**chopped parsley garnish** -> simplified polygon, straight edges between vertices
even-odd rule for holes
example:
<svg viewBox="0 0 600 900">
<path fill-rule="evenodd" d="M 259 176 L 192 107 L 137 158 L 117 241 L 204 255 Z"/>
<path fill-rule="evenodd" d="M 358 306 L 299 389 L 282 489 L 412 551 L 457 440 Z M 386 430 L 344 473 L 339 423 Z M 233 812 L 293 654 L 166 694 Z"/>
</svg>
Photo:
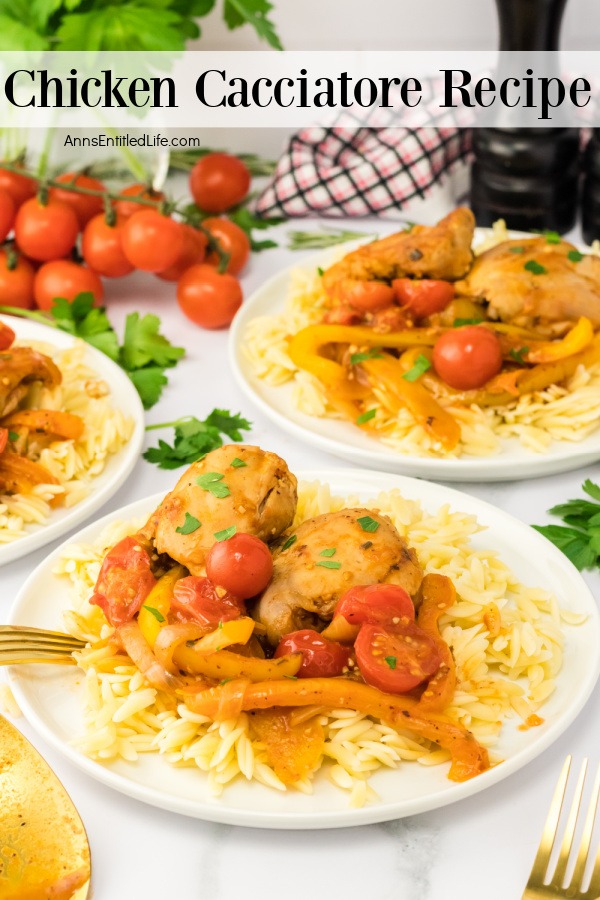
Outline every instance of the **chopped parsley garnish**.
<svg viewBox="0 0 600 900">
<path fill-rule="evenodd" d="M 535 260 L 528 260 L 524 265 L 524 269 L 536 275 L 542 275 L 547 274 L 547 269 L 542 265 Z"/>
<path fill-rule="evenodd" d="M 230 678 L 224 678 L 226 679 L 222 679 L 219 683 L 220 686 L 222 686 L 228 683 L 233 679 Z"/>
<path fill-rule="evenodd" d="M 383 359 L 384 357 L 380 349 L 374 348 L 368 351 L 353 353 L 350 357 L 350 361 L 351 365 L 356 365 L 362 362 L 373 359 Z"/>
<path fill-rule="evenodd" d="M 18 440 L 19 438 L 19 434 L 13 431 L 9 431 L 8 436 L 10 441 L 13 442 Z"/>
<path fill-rule="evenodd" d="M 403 379 L 412 382 L 417 381 L 427 370 L 431 368 L 432 364 L 427 357 L 420 353 L 413 366 L 406 372 L 402 375 Z"/>
<path fill-rule="evenodd" d="M 386 658 L 385 656 L 385 661 L 389 668 L 392 670 L 396 669 L 397 661 L 397 657 L 393 656 L 387 656 Z"/>
<path fill-rule="evenodd" d="M 366 532 L 373 533 L 377 531 L 380 526 L 380 523 L 376 521 L 376 520 L 369 516 L 364 516 L 357 519 L 358 524 L 361 526 L 362 530 Z"/>
<path fill-rule="evenodd" d="M 243 440 L 242 432 L 250 429 L 251 423 L 238 414 L 233 415 L 226 410 L 214 409 L 203 421 L 193 417 L 186 417 L 170 422 L 147 426 L 146 430 L 171 427 L 175 429 L 173 446 L 160 439 L 157 447 L 149 448 L 143 455 L 146 460 L 164 469 L 174 469 L 200 460 L 209 452 L 223 446 L 222 434 L 235 441 Z"/>
<path fill-rule="evenodd" d="M 583 482 L 582 489 L 593 501 L 582 498 L 573 499 L 549 509 L 550 514 L 560 517 L 566 525 L 557 525 L 531 526 L 558 547 L 579 570 L 600 567 L 600 486 L 588 479 Z"/>
<path fill-rule="evenodd" d="M 237 531 L 237 526 L 234 525 L 213 534 L 217 542 L 225 541 L 229 539 L 235 535 Z"/>
<path fill-rule="evenodd" d="M 219 620 L 218 625 L 218 629 L 222 629 L 223 627 L 223 621 L 221 620 Z"/>
<path fill-rule="evenodd" d="M 294 675 L 292 675 L 286 674 L 288 675 L 284 675 L 284 677 L 290 680 L 298 680 L 298 676 Z"/>
<path fill-rule="evenodd" d="M 294 534 L 287 538 L 287 539 L 281 548 L 282 552 L 290 548 L 297 540 L 297 535 Z"/>
<path fill-rule="evenodd" d="M 481 318 L 455 318 L 453 324 L 454 328 L 461 327 L 471 325 L 475 325 L 479 324 L 484 320 Z"/>
<path fill-rule="evenodd" d="M 248 464 L 239 458 L 235 457 L 230 464 L 230 466 L 236 468 L 247 467 Z"/>
<path fill-rule="evenodd" d="M 576 263 L 580 262 L 584 259 L 584 255 L 579 251 L 575 249 L 570 251 L 567 255 L 567 257 L 571 262 Z"/>
<path fill-rule="evenodd" d="M 509 352 L 509 356 L 515 361 L 520 364 L 523 364 L 525 361 L 525 356 L 529 351 L 529 347 L 525 346 L 517 349 L 511 348 Z"/>
<path fill-rule="evenodd" d="M 543 232 L 543 236 L 544 236 L 548 244 L 560 244 L 562 239 L 560 234 L 555 231 L 549 230 Z"/>
<path fill-rule="evenodd" d="M 223 474 L 211 472 L 213 473 L 207 473 L 196 478 L 196 482 L 202 489 L 211 493 L 215 498 L 220 499 L 228 497 L 231 493 L 227 485 L 222 482 Z"/>
<path fill-rule="evenodd" d="M 509 248 L 509 252 L 513 253 L 514 254 L 521 254 L 525 252 L 525 248 L 524 247 L 519 245 L 520 246 L 514 246 Z"/>
<path fill-rule="evenodd" d="M 328 559 L 317 561 L 316 565 L 330 569 L 339 569 L 342 567 L 340 562 Z"/>
<path fill-rule="evenodd" d="M 318 275 L 322 277 L 324 274 L 324 270 L 321 266 L 317 267 L 317 271 Z"/>
<path fill-rule="evenodd" d="M 377 412 L 376 408 L 367 411 L 358 416 L 355 422 L 360 425 L 366 423 L 375 417 Z"/>
<path fill-rule="evenodd" d="M 323 557 L 332 557 L 336 554 L 337 550 L 337 548 L 327 548 L 323 550 L 322 550 L 319 555 Z"/>
<path fill-rule="evenodd" d="M 162 623 L 166 621 L 165 617 L 160 611 L 153 607 L 144 604 L 143 608 L 150 612 L 159 623 Z"/>
<path fill-rule="evenodd" d="M 185 519 L 183 524 L 175 529 L 177 533 L 184 535 L 191 534 L 201 527 L 201 522 L 196 518 L 187 512 L 185 514 Z"/>
</svg>

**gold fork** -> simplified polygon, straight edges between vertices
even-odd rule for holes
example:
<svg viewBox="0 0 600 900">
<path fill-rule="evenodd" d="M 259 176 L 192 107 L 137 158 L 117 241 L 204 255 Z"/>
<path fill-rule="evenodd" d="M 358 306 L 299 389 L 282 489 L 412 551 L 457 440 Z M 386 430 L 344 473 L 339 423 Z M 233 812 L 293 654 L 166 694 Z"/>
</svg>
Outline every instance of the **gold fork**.
<svg viewBox="0 0 600 900">
<path fill-rule="evenodd" d="M 593 857 L 590 850 L 600 791 L 600 766 L 596 775 L 573 871 L 565 886 L 565 878 L 572 853 L 574 839 L 581 807 L 588 760 L 584 759 L 576 784 L 575 792 L 565 827 L 564 834 L 555 868 L 549 871 L 552 850 L 557 840 L 561 813 L 566 793 L 572 759 L 569 755 L 563 766 L 550 807 L 539 847 L 522 900 L 547 900 L 551 898 L 584 898 L 588 900 L 597 900 L 600 896 L 600 851 Z M 589 886 L 583 890 L 585 872 L 592 860 L 593 866 Z"/>
<path fill-rule="evenodd" d="M 85 641 L 64 633 L 37 628 L 17 626 L 0 626 L 0 665 L 6 665 L 20 663 L 38 663 L 75 664 L 72 652 L 85 647 Z"/>
</svg>

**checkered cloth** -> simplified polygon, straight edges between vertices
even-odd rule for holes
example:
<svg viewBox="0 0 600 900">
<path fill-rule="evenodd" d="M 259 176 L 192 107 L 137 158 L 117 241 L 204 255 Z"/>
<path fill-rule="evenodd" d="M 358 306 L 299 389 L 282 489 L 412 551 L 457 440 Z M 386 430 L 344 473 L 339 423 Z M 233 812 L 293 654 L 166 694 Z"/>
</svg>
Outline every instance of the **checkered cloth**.
<svg viewBox="0 0 600 900">
<path fill-rule="evenodd" d="M 461 169 L 464 174 L 471 149 L 471 133 L 469 129 L 447 127 L 431 128 L 334 128 L 308 128 L 295 134 L 277 165 L 274 176 L 257 201 L 256 212 L 263 217 L 324 215 L 337 217 L 379 215 L 393 216 L 427 198 Z"/>
</svg>

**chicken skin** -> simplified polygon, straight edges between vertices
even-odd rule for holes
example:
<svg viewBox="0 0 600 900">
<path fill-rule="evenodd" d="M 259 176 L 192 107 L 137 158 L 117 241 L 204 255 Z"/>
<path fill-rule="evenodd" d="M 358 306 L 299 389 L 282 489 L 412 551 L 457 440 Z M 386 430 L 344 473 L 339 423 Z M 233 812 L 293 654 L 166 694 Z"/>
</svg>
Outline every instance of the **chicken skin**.
<svg viewBox="0 0 600 900">
<path fill-rule="evenodd" d="M 279 536 L 293 522 L 297 501 L 297 480 L 289 470 L 285 461 L 275 454 L 253 446 L 235 445 L 225 446 L 208 454 L 189 468 L 151 516 L 139 535 L 141 540 L 152 541 L 158 554 L 165 553 L 188 569 L 192 575 L 203 575 L 207 553 L 215 542 L 214 534 L 235 525 L 238 531 L 256 535 L 267 543 Z M 201 523 L 187 534 L 182 532 L 189 515 Z"/>
<path fill-rule="evenodd" d="M 15 409 L 28 392 L 29 386 L 32 382 L 40 382 L 46 386 L 51 387 L 59 385 L 62 379 L 61 372 L 50 358 L 29 347 L 12 347 L 0 353 L 0 416 L 6 416 Z"/>
<path fill-rule="evenodd" d="M 322 629 L 332 617 L 337 600 L 351 587 L 383 582 L 402 586 L 412 595 L 418 591 L 423 574 L 415 552 L 398 533 L 389 518 L 367 509 L 357 508 L 322 515 L 304 522 L 293 533 L 297 540 L 285 549 L 287 541 L 275 552 L 273 578 L 253 611 L 254 618 L 266 627 L 268 641 L 275 646 L 285 633 L 304 628 Z M 376 530 L 365 531 L 359 521 L 366 516 L 378 524 Z"/>
<path fill-rule="evenodd" d="M 469 274 L 456 284 L 456 293 L 487 301 L 489 317 L 525 327 L 558 323 L 570 323 L 582 316 L 589 318 L 595 328 L 600 327 L 600 257 L 589 255 L 581 256 L 573 245 L 567 242 L 549 243 L 545 237 L 509 240 L 486 251 L 477 257 Z"/>
</svg>

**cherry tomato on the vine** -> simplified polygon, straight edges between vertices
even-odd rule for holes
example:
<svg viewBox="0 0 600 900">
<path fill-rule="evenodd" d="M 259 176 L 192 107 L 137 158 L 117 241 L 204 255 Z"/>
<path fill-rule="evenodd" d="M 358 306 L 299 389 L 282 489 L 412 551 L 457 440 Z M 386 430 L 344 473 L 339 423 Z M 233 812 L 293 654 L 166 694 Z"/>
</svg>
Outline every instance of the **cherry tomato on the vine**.
<svg viewBox="0 0 600 900">
<path fill-rule="evenodd" d="M 81 230 L 95 216 L 103 210 L 103 198 L 54 187 L 49 190 L 49 196 L 70 206 L 76 214 Z M 71 184 L 84 189 L 104 192 L 106 189 L 103 183 L 82 173 L 68 172 L 58 176 L 55 181 L 67 184 Z"/>
<path fill-rule="evenodd" d="M 246 264 L 250 255 L 250 242 L 247 235 L 238 225 L 226 218 L 208 218 L 203 221 L 203 225 L 219 243 L 223 251 L 229 255 L 226 271 L 234 275 L 239 273 Z M 207 257 L 207 262 L 212 265 L 218 266 L 220 261 L 219 256 L 215 251 L 210 251 Z"/>
<path fill-rule="evenodd" d="M 155 203 L 157 209 L 161 202 L 165 200 L 165 195 L 161 192 L 155 191 L 146 184 L 137 183 L 129 186 L 119 191 L 120 197 L 137 197 Z M 148 207 L 144 204 L 124 199 L 114 201 L 114 208 L 119 218 L 123 220 Z"/>
<path fill-rule="evenodd" d="M 273 568 L 272 556 L 266 544 L 256 536 L 245 533 L 236 533 L 231 538 L 217 542 L 211 547 L 206 560 L 206 571 L 209 578 L 213 583 L 222 587 L 239 598 L 246 600 L 259 594 L 266 588 L 272 576 Z"/>
<path fill-rule="evenodd" d="M 492 331 L 484 326 L 475 325 L 456 328 L 447 332 L 438 339 L 433 349 L 433 364 L 436 372 L 446 383 L 457 390 L 469 390 L 479 388 L 500 372 L 502 365 L 502 351 L 499 339 Z"/>
<path fill-rule="evenodd" d="M 358 666 L 366 682 L 383 691 L 393 693 L 404 693 L 411 690 L 435 673 L 441 664 L 441 658 L 433 638 L 413 622 L 407 621 L 400 626 L 394 626 L 392 630 L 380 625 L 362 624 L 354 646 Z"/>
<path fill-rule="evenodd" d="M 0 162 L 0 189 L 9 193 L 14 202 L 17 209 L 27 200 L 35 196 L 37 189 L 37 182 L 30 177 L 4 169 Z"/>
<path fill-rule="evenodd" d="M 295 652 L 302 652 L 302 663 L 297 675 L 301 677 L 335 677 L 341 675 L 344 669 L 349 664 L 349 650 L 341 644 L 327 639 L 316 631 L 309 629 L 304 629 L 287 634 L 281 640 L 274 654 L 274 659 Z"/>
<path fill-rule="evenodd" d="M 392 288 L 398 303 L 412 312 L 416 318 L 423 318 L 443 310 L 454 299 L 454 285 L 448 282 L 438 280 L 401 278 L 392 281 Z"/>
<path fill-rule="evenodd" d="M 183 248 L 177 260 L 168 268 L 162 271 L 156 273 L 158 278 L 168 281 L 177 281 L 185 271 L 193 265 L 202 263 L 204 261 L 207 244 L 207 238 L 201 231 L 187 224 L 182 224 L 181 226 L 183 233 Z"/>
<path fill-rule="evenodd" d="M 8 191 L 0 190 L 0 242 L 5 240 L 13 227 L 16 215 L 16 207 L 14 201 Z"/>
<path fill-rule="evenodd" d="M 35 272 L 28 260 L 14 250 L 10 251 L 0 250 L 0 302 L 4 305 L 29 309 L 33 307 L 34 297 L 33 288 Z"/>
<path fill-rule="evenodd" d="M 100 275 L 113 278 L 125 276 L 133 271 L 134 267 L 127 258 L 124 253 L 121 240 L 122 234 L 122 223 L 118 220 L 113 226 L 107 223 L 105 215 L 101 213 L 90 220 L 83 231 L 82 240 L 82 255 L 88 266 Z"/>
<path fill-rule="evenodd" d="M 34 285 L 34 295 L 36 304 L 40 309 L 48 310 L 52 308 L 54 299 L 60 297 L 73 301 L 78 294 L 86 292 L 92 293 L 98 305 L 103 299 L 103 287 L 100 278 L 91 269 L 69 260 L 53 260 L 41 266 L 35 276 Z"/>
<path fill-rule="evenodd" d="M 46 261 L 59 259 L 68 255 L 75 245 L 79 229 L 77 216 L 71 207 L 57 200 L 49 199 L 45 205 L 36 197 L 28 200 L 19 208 L 14 227 L 16 243 L 25 255 L 37 261 Z"/>
<path fill-rule="evenodd" d="M 193 266 L 185 272 L 178 282 L 177 299 L 180 307 L 186 316 L 197 324 L 209 329 L 216 329 L 228 326 L 242 303 L 243 297 L 241 285 L 235 277 L 227 273 L 220 274 L 211 266 L 202 264 Z"/>
<path fill-rule="evenodd" d="M 173 265 L 182 251 L 184 242 L 184 234 L 181 224 L 155 210 L 143 209 L 123 222 L 121 237 L 123 252 L 132 265 L 141 270 L 153 272 L 161 272 Z"/>
<path fill-rule="evenodd" d="M 223 153 L 211 153 L 200 159 L 194 166 L 190 174 L 190 190 L 197 205 L 203 210 L 210 213 L 221 213 L 240 203 L 246 196 L 250 187 L 251 177 L 248 169 L 244 163 L 236 157 Z"/>
</svg>

